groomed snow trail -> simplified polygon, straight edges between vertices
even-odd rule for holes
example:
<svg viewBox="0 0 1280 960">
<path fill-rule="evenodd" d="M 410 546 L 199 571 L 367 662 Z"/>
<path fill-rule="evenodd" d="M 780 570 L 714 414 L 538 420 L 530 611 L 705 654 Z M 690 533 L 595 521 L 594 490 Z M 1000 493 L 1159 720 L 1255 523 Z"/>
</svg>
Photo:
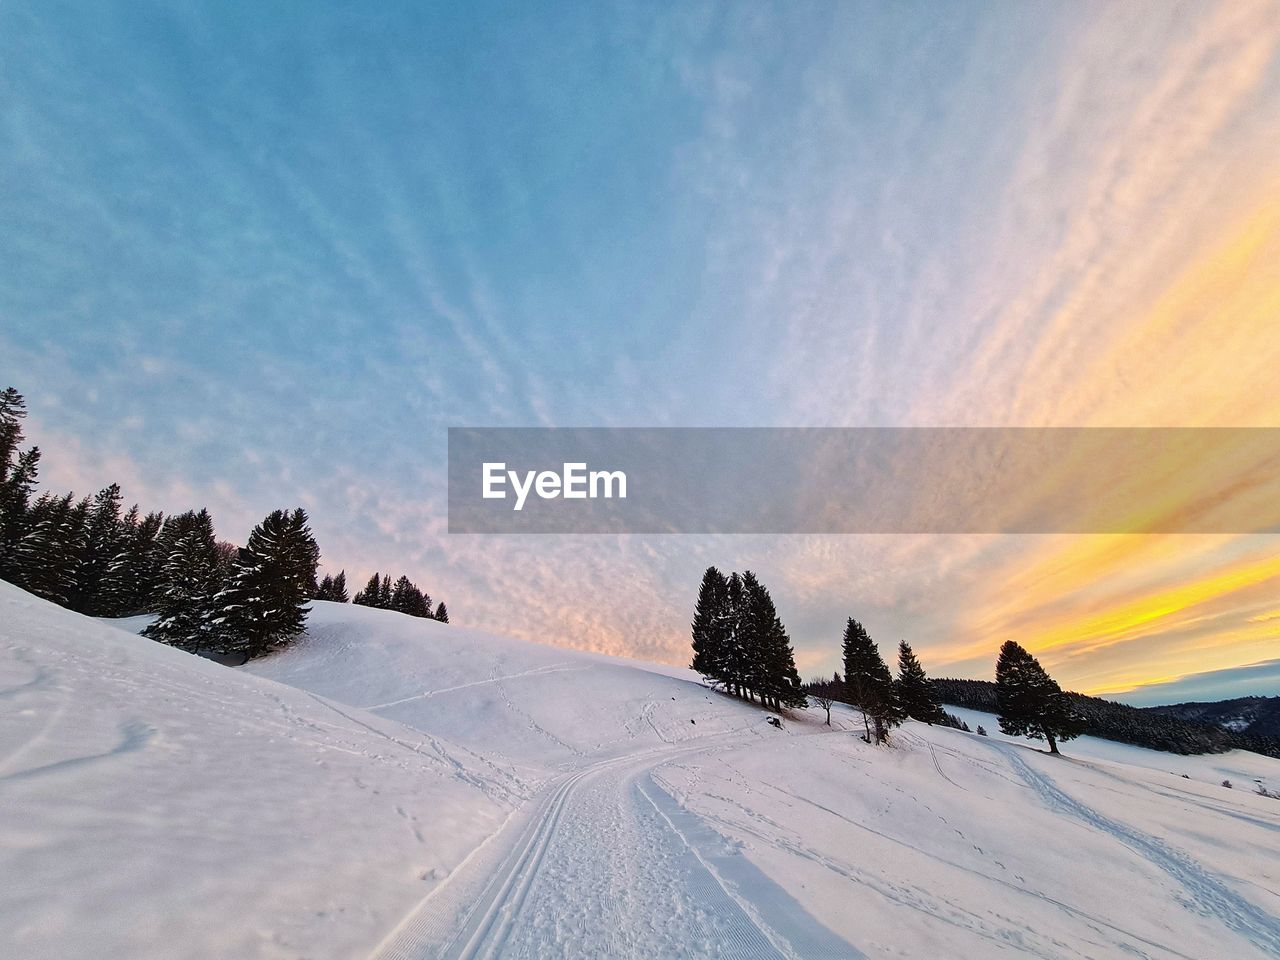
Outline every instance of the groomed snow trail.
<svg viewBox="0 0 1280 960">
<path fill-rule="evenodd" d="M 863 954 L 831 933 L 650 779 L 651 771 L 673 760 L 717 749 L 705 740 L 695 745 L 675 746 L 599 761 L 557 779 L 534 802 L 532 811 L 514 820 L 418 907 L 374 953 L 376 960 L 515 958 L 522 960 L 565 956 L 733 958 L 859 958 Z"/>
</svg>

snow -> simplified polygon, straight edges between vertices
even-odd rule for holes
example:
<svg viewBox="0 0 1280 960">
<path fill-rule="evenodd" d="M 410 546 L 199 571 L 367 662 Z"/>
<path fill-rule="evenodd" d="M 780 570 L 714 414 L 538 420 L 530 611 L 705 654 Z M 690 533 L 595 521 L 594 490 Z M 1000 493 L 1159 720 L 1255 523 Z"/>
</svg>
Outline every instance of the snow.
<svg viewBox="0 0 1280 960">
<path fill-rule="evenodd" d="M 1233 787 L 1255 790 L 1259 782 L 1270 788 L 1280 789 L 1280 761 L 1248 751 L 1234 750 L 1225 753 L 1184 756 L 1088 736 L 1083 736 L 1059 745 L 1063 752 L 1071 757 L 1151 770 L 1189 778 L 1219 786 L 1223 780 L 1231 780 Z M 996 715 L 946 704 L 946 711 L 966 722 L 974 732 L 981 724 L 990 737 L 1001 742 L 1021 744 L 1042 751 L 1046 749 L 1044 742 L 1001 734 Z"/>
<path fill-rule="evenodd" d="M 471 763 L 388 721 L 329 705 L 302 691 L 258 679 L 65 611 L 0 581 L 0 945 L 0 955 L 18 958 L 124 958 L 357 956 L 504 820 L 518 799 L 481 777 L 467 778 Z"/>
<path fill-rule="evenodd" d="M 992 737 L 909 723 L 883 748 L 860 742 L 861 718 L 838 705 L 828 728 L 819 709 L 790 713 L 776 730 L 762 710 L 708 691 L 687 671 L 532 644 L 367 608 L 317 602 L 304 641 L 244 668 L 229 669 L 131 635 L 145 620 L 111 626 L 76 616 L 0 583 L 0 877 L 0 941 L 21 957 L 691 957 L 1280 957 L 1280 802 L 1252 794 L 1252 779 L 1280 782 L 1280 762 L 1246 753 L 1184 758 L 1081 737 L 1056 758 L 999 735 L 994 718 L 956 710 Z"/>
</svg>

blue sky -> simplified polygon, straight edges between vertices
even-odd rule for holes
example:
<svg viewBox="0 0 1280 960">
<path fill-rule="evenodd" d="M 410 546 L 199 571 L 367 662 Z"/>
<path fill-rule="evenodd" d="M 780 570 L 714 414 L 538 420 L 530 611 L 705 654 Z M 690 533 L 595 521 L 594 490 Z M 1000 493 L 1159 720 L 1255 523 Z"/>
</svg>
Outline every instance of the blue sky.
<svg viewBox="0 0 1280 960">
<path fill-rule="evenodd" d="M 228 5 L 40 2 L 0 6 L 0 378 L 27 393 L 50 484 L 85 490 L 119 479 L 130 498 L 170 510 L 205 503 L 233 541 L 273 506 L 300 503 L 311 509 L 327 566 L 404 570 L 449 603 L 457 621 L 613 652 L 680 660 L 693 592 L 702 566 L 755 567 L 773 588 L 807 671 L 828 670 L 845 615 L 861 615 L 886 647 L 905 635 L 948 672 L 979 674 L 1012 630 L 1030 646 L 1098 613 L 1260 562 L 1276 545 L 1245 540 L 1106 550 L 1074 577 L 1060 559 L 1081 548 L 1032 538 L 451 538 L 444 535 L 445 428 L 460 425 L 1276 425 L 1268 388 L 1280 349 L 1264 265 L 1276 248 L 1280 71 L 1275 5 L 871 4 L 317 4 Z M 1276 580 L 1255 575 L 1139 630 L 1046 646 L 1046 659 L 1074 685 L 1106 690 L 1266 660 Z M 1046 571 L 1012 601 L 993 586 L 1036 564 Z"/>
</svg>

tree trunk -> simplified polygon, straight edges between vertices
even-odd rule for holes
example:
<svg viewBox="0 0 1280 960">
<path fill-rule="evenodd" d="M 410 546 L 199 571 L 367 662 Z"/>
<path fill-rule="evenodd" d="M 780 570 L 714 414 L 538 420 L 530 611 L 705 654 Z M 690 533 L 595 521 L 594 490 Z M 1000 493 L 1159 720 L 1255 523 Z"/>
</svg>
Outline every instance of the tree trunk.
<svg viewBox="0 0 1280 960">
<path fill-rule="evenodd" d="M 1056 755 L 1060 753 L 1058 749 L 1056 741 L 1051 731 L 1045 730 L 1044 733 L 1048 743 L 1050 752 L 1051 754 Z"/>
</svg>

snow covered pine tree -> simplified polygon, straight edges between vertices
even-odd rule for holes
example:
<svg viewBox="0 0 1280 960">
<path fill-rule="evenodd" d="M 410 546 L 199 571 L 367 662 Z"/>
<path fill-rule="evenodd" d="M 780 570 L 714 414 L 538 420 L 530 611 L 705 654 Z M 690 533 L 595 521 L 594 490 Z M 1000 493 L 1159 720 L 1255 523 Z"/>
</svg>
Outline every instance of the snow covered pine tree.
<svg viewBox="0 0 1280 960">
<path fill-rule="evenodd" d="M 305 627 L 309 599 L 316 593 L 315 573 L 319 558 L 319 550 L 309 528 L 306 512 L 299 508 L 292 511 L 274 510 L 252 531 L 246 545 L 235 559 L 228 584 L 219 596 L 219 642 L 225 652 L 241 652 L 248 658 L 256 657 L 299 636 Z"/>
</svg>

